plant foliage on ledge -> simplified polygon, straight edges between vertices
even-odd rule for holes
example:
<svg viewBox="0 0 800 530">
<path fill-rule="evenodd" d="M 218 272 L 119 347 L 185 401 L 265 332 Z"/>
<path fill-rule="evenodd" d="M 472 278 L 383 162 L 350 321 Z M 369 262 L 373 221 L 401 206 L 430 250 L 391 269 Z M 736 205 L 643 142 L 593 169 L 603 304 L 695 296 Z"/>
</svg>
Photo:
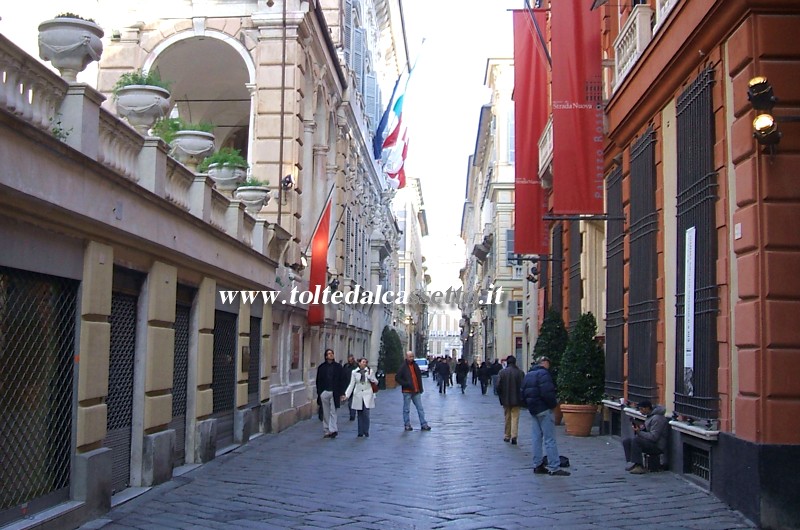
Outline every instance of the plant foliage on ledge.
<svg viewBox="0 0 800 530">
<path fill-rule="evenodd" d="M 594 405 L 600 403 L 604 395 L 605 377 L 605 362 L 603 348 L 596 339 L 597 327 L 594 315 L 590 312 L 582 314 L 570 333 L 569 341 L 563 356 L 558 377 L 558 395 L 562 403 L 578 405 Z"/>
<path fill-rule="evenodd" d="M 238 186 L 243 187 L 263 187 L 269 185 L 269 181 L 263 181 L 250 177 Z"/>
<path fill-rule="evenodd" d="M 195 123 L 191 123 L 179 118 L 162 118 L 156 122 L 152 129 L 152 134 L 162 139 L 167 143 L 172 143 L 177 132 L 182 131 L 198 131 L 210 133 L 214 130 L 214 125 L 206 122 Z"/>
<path fill-rule="evenodd" d="M 82 20 L 87 22 L 96 23 L 95 19 L 87 18 L 83 17 L 74 13 L 69 12 L 66 12 L 58 14 L 53 18 L 69 18 Z"/>
<path fill-rule="evenodd" d="M 237 149 L 229 147 L 223 147 L 220 150 L 206 158 L 198 167 L 198 171 L 202 173 L 206 172 L 211 164 L 224 165 L 245 168 L 249 167 L 248 166 L 246 159 L 242 156 L 240 151 Z"/>
<path fill-rule="evenodd" d="M 161 79 L 157 71 L 149 71 L 146 73 L 139 69 L 122 74 L 112 89 L 115 99 L 118 95 L 119 90 L 125 87 L 133 85 L 143 85 L 159 87 L 169 91 L 170 86 L 169 82 Z"/>
</svg>

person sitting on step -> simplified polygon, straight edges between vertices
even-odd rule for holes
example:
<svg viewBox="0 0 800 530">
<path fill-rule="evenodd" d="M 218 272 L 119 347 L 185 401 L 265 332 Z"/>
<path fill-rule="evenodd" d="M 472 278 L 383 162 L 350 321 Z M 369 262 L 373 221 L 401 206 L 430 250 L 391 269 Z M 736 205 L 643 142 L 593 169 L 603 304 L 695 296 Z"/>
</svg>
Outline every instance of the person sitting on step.
<svg viewBox="0 0 800 530">
<path fill-rule="evenodd" d="M 666 452 L 668 442 L 669 420 L 665 415 L 665 409 L 662 405 L 654 408 L 649 400 L 639 401 L 637 408 L 646 418 L 643 425 L 633 421 L 633 436 L 623 439 L 623 446 L 627 463 L 626 470 L 633 474 L 642 474 L 647 472 L 643 464 L 643 454 L 654 455 L 660 455 Z"/>
</svg>

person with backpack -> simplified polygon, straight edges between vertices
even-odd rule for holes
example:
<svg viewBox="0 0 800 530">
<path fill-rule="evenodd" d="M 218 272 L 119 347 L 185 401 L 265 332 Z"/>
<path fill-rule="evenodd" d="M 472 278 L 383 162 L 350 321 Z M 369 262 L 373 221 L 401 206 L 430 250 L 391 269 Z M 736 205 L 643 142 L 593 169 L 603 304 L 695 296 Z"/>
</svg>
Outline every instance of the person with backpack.
<svg viewBox="0 0 800 530">
<path fill-rule="evenodd" d="M 532 434 L 534 474 L 547 474 L 551 476 L 569 476 L 570 472 L 560 469 L 560 459 L 555 434 L 555 428 L 552 409 L 557 406 L 556 388 L 549 371 L 550 359 L 546 356 L 541 356 L 537 361 L 537 365 L 525 375 L 521 388 L 521 397 L 533 418 L 532 427 Z M 544 464 L 543 445 L 547 458 L 547 465 Z"/>
</svg>

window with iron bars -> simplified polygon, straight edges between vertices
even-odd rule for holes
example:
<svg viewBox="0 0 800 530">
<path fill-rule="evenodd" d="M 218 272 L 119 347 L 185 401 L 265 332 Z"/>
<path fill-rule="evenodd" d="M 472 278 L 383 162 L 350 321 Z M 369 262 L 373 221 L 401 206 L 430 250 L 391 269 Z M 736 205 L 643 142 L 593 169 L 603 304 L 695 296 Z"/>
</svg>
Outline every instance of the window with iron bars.
<svg viewBox="0 0 800 530">
<path fill-rule="evenodd" d="M 622 397 L 624 390 L 624 274 L 624 243 L 625 235 L 623 222 L 608 222 L 607 227 L 606 252 L 607 256 L 606 327 L 605 389 L 607 394 L 614 397 Z M 609 217 L 621 218 L 624 214 L 622 196 L 622 167 L 618 167 L 606 178 L 607 203 Z"/>
</svg>

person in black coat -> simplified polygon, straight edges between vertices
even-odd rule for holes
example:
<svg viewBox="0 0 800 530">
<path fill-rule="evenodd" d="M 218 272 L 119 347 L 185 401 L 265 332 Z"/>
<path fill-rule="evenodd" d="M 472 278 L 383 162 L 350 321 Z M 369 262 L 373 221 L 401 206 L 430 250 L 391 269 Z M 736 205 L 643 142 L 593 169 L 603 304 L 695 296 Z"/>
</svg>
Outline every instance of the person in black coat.
<svg viewBox="0 0 800 530">
<path fill-rule="evenodd" d="M 463 395 L 465 393 L 465 389 L 467 385 L 467 379 L 469 372 L 470 368 L 463 356 L 459 361 L 455 368 L 456 376 L 456 381 L 458 385 L 460 385 L 462 393 Z"/>
<path fill-rule="evenodd" d="M 333 349 L 325 349 L 325 362 L 319 365 L 316 377 L 316 387 L 318 398 L 321 403 L 323 412 L 322 418 L 323 424 L 324 438 L 334 438 L 338 435 L 337 410 L 340 405 L 340 399 L 345 392 L 351 374 L 347 373 L 348 381 L 345 383 L 344 371 L 341 365 L 335 361 L 335 355 Z"/>
<path fill-rule="evenodd" d="M 487 392 L 488 384 L 491 374 L 491 369 L 487 362 L 483 361 L 478 371 L 478 378 L 480 382 L 481 386 L 481 391 L 484 396 Z"/>
<path fill-rule="evenodd" d="M 555 435 L 555 428 L 552 409 L 557 406 L 556 388 L 549 371 L 550 358 L 543 356 L 538 359 L 537 364 L 531 371 L 526 374 L 521 387 L 521 397 L 533 418 L 532 427 L 533 460 L 534 474 L 548 474 L 552 476 L 570 476 L 569 472 L 559 468 L 560 460 Z M 542 449 L 543 442 L 547 457 L 547 467 L 543 463 L 544 457 Z"/>
<path fill-rule="evenodd" d="M 449 363 L 445 360 L 438 363 L 436 367 L 436 372 L 437 380 L 439 387 L 439 394 L 446 394 L 446 390 L 451 377 L 451 371 Z"/>
<path fill-rule="evenodd" d="M 522 406 L 521 394 L 520 390 L 525 375 L 523 371 L 516 366 L 516 359 L 513 355 L 509 355 L 506 360 L 507 367 L 502 370 L 499 375 L 497 385 L 497 391 L 500 403 L 504 409 L 505 426 L 504 429 L 504 441 L 516 446 L 518 433 L 520 407 Z"/>
</svg>

